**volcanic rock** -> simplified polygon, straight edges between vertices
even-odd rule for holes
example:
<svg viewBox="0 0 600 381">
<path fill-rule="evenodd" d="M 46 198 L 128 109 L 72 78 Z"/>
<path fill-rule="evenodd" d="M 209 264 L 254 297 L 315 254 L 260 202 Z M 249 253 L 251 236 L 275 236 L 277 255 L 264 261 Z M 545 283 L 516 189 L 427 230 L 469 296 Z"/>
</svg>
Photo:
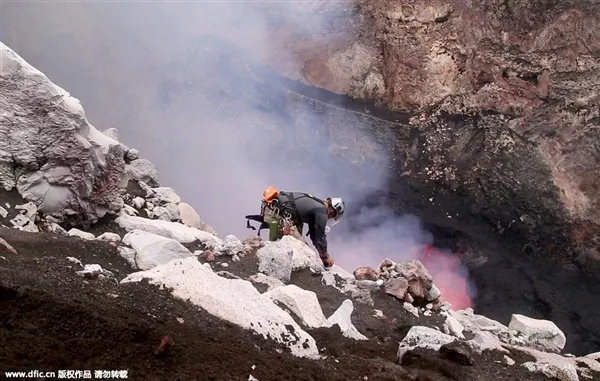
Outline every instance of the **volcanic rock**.
<svg viewBox="0 0 600 381">
<path fill-rule="evenodd" d="M 265 296 L 284 305 L 292 311 L 302 322 L 305 326 L 312 328 L 318 328 L 330 325 L 324 316 L 316 294 L 311 291 L 304 290 L 295 285 L 283 285 L 285 286 L 275 287 L 263 294 Z"/>
<path fill-rule="evenodd" d="M 215 274 L 209 269 L 199 263 L 196 258 L 191 257 L 174 261 L 147 271 L 133 273 L 121 281 L 122 284 L 148 279 L 151 284 L 163 285 L 174 289 L 174 295 L 180 298 L 189 300 L 214 315 L 247 329 L 253 330 L 265 337 L 269 337 L 289 346 L 293 354 L 301 357 L 318 358 L 318 351 L 314 339 L 309 335 L 286 313 L 257 291 L 251 283 L 243 280 L 229 280 Z"/>
<path fill-rule="evenodd" d="M 379 279 L 379 275 L 376 270 L 372 268 L 367 266 L 368 267 L 360 267 L 355 270 L 353 274 L 356 279 L 359 280 L 367 280 L 376 281 Z"/>
<path fill-rule="evenodd" d="M 174 259 L 183 258 L 194 255 L 178 241 L 163 236 L 139 230 L 132 230 L 123 237 L 123 243 L 130 246 L 136 251 L 135 262 L 136 267 L 142 270 L 148 270 L 162 264 L 165 264 Z"/>
<path fill-rule="evenodd" d="M 459 341 L 454 341 L 450 343 L 445 344 L 440 347 L 439 352 L 441 357 L 457 363 L 461 365 L 469 366 L 474 364 L 475 362 L 472 349 L 465 342 Z"/>
<path fill-rule="evenodd" d="M 159 186 L 159 179 L 158 172 L 156 168 L 149 160 L 145 159 L 136 159 L 125 165 L 125 169 L 129 179 L 131 180 L 142 181 L 151 186 Z"/>
<path fill-rule="evenodd" d="M 216 247 L 222 242 L 221 239 L 207 232 L 192 228 L 176 222 L 165 221 L 161 220 L 152 220 L 136 216 L 121 215 L 114 221 L 122 228 L 128 231 L 136 230 L 141 230 L 166 237 L 174 239 L 182 243 L 190 243 L 197 240 L 212 248 Z"/>
<path fill-rule="evenodd" d="M 560 352 L 564 347 L 566 343 L 566 338 L 563 332 L 551 321 L 531 318 L 518 314 L 513 314 L 508 327 L 509 331 L 515 331 L 525 336 L 525 342 L 527 346 L 545 351 L 554 352 Z"/>
<path fill-rule="evenodd" d="M 0 42 L 0 86 L 3 90 L 0 103 L 0 187 L 6 190 L 17 189 L 23 198 L 34 203 L 44 215 L 53 215 L 61 220 L 72 216 L 75 223 L 91 224 L 110 211 L 112 202 L 118 197 L 118 189 L 124 170 L 123 152 L 118 142 L 105 136 L 90 124 L 79 101 L 53 82 L 4 44 Z"/>
<path fill-rule="evenodd" d="M 453 337 L 445 334 L 431 328 L 420 326 L 412 326 L 410 329 L 404 339 L 400 342 L 397 356 L 401 363 L 404 354 L 416 348 L 424 348 L 436 350 L 439 350 L 442 345 L 450 343 L 457 340 Z"/>
</svg>

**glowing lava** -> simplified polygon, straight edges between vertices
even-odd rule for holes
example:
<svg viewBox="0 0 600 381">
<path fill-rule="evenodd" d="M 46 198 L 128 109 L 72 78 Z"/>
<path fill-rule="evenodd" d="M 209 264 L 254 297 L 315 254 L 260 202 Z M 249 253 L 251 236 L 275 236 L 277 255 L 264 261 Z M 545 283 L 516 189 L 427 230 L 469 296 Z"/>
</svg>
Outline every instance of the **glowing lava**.
<svg viewBox="0 0 600 381">
<path fill-rule="evenodd" d="M 453 310 L 459 310 L 474 306 L 473 305 L 470 294 L 471 287 L 469 282 L 467 269 L 462 264 L 458 255 L 450 252 L 446 252 L 429 245 L 425 245 L 417 256 L 432 276 L 434 283 L 440 290 L 443 298 L 450 303 Z"/>
</svg>

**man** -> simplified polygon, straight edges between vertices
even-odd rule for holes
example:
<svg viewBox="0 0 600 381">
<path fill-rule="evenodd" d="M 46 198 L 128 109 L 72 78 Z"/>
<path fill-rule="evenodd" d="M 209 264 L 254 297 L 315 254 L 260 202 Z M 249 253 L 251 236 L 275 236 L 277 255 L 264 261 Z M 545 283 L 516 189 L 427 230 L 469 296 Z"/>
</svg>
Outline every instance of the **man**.
<svg viewBox="0 0 600 381">
<path fill-rule="evenodd" d="M 307 193 L 278 191 L 270 186 L 264 193 L 263 208 L 263 220 L 269 227 L 271 241 L 279 239 L 285 234 L 289 234 L 303 241 L 302 234 L 304 222 L 309 226 L 308 234 L 320 257 L 325 267 L 330 267 L 335 263 L 329 256 L 327 248 L 326 228 L 329 220 L 334 220 L 333 226 L 341 219 L 345 211 L 345 203 L 340 197 L 328 198 L 324 201 L 317 198 Z"/>
</svg>

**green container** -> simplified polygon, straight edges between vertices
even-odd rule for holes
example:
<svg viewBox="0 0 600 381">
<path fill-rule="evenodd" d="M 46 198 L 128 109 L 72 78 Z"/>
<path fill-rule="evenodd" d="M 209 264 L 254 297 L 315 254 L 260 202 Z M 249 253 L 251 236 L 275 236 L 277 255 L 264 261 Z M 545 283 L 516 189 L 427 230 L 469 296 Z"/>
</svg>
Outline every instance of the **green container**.
<svg viewBox="0 0 600 381">
<path fill-rule="evenodd" d="M 269 223 L 269 240 L 271 241 L 275 241 L 279 239 L 280 238 L 281 230 L 281 221 L 276 219 Z"/>
</svg>

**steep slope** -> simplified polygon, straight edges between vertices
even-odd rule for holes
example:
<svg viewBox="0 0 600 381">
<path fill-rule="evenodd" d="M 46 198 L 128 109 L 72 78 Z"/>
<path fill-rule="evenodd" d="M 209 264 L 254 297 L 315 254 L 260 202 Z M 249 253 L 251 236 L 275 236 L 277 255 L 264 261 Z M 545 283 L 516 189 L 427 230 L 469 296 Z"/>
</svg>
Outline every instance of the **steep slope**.
<svg viewBox="0 0 600 381">
<path fill-rule="evenodd" d="M 554 323 L 514 314 L 508 327 L 468 310 L 452 311 L 428 271 L 417 261 L 402 262 L 384 261 L 378 269 L 358 268 L 353 275 L 336 266 L 324 270 L 313 248 L 289 236 L 275 242 L 264 242 L 256 236 L 241 240 L 232 235 L 217 235 L 173 189 L 160 185 L 156 169 L 135 150 L 119 145 L 126 176 L 109 202 L 120 205 L 87 230 L 83 219 L 76 229 L 69 226 L 78 218 L 62 222 L 43 210 L 44 203 L 25 192 L 0 190 L 0 342 L 5 350 L 0 353 L 1 372 L 55 372 L 59 377 L 65 372 L 102 378 L 158 379 L 273 380 L 287 379 L 374 380 L 541 380 L 556 378 L 563 380 L 600 379 L 600 364 L 597 353 L 582 358 L 561 354 L 568 339 Z M 14 59 L 0 71 L 3 82 L 21 72 L 35 75 L 42 89 L 53 83 L 29 69 L 17 54 L 2 45 L 3 52 Z M 34 104 L 5 102 L 10 113 L 20 106 L 26 116 Z M 68 121 L 70 109 L 55 109 L 56 116 Z M 104 132 L 116 146 L 118 131 L 113 129 Z M 85 182 L 97 175 L 92 171 L 82 174 Z M 59 149 L 72 140 L 55 141 Z M 21 125 L 11 124 L 10 132 L 18 132 Z M 82 155 L 80 165 L 86 164 L 90 157 Z M 69 193 L 54 202 L 69 200 Z M 3 89 L 2 102 L 9 97 Z"/>
</svg>

